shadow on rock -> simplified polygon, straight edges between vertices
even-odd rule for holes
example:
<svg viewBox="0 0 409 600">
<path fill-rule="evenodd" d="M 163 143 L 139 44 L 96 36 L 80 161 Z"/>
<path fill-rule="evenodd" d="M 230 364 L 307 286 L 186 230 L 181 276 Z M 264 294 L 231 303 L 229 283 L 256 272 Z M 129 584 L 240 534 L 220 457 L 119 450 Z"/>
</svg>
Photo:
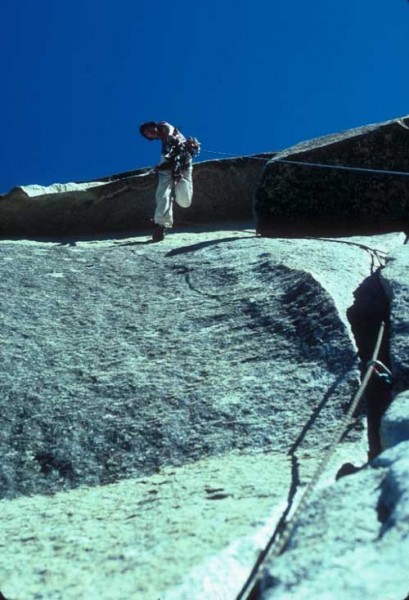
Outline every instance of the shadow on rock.
<svg viewBox="0 0 409 600">
<path fill-rule="evenodd" d="M 179 255 L 197 251 L 207 247 L 218 245 L 222 243 L 236 241 L 243 239 L 236 236 L 228 237 L 220 239 L 212 240 L 178 248 L 172 250 L 167 253 L 165 257 L 171 257 Z"/>
</svg>

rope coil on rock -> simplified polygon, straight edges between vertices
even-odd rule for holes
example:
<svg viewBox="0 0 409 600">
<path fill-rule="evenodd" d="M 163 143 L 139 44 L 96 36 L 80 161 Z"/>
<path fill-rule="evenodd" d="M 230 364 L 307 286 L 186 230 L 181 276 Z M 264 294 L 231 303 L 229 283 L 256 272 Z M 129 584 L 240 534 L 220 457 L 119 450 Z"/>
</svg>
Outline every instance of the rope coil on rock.
<svg viewBox="0 0 409 600">
<path fill-rule="evenodd" d="M 377 368 L 381 365 L 390 373 L 390 372 L 378 359 L 386 325 L 382 321 L 378 334 L 372 358 L 367 364 L 367 370 L 359 388 L 354 397 L 344 417 L 335 432 L 334 438 L 324 455 L 306 488 L 291 518 L 285 522 L 280 533 L 281 520 L 279 523 L 256 563 L 250 575 L 239 594 L 236 600 L 250 600 L 257 589 L 257 585 L 261 584 L 268 571 L 267 567 L 279 556 L 284 552 L 302 512 L 305 508 L 320 477 L 326 468 L 336 446 L 340 441 L 345 433 L 372 375 L 377 372 Z M 278 534 L 278 544 L 274 544 Z"/>
</svg>

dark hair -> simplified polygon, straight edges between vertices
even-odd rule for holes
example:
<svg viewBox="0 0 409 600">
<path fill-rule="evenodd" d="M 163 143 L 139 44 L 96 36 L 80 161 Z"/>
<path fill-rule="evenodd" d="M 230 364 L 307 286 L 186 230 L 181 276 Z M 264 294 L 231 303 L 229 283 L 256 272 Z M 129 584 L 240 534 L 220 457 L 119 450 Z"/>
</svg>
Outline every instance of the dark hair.
<svg viewBox="0 0 409 600">
<path fill-rule="evenodd" d="M 145 122 L 140 125 L 139 130 L 140 134 L 144 137 L 146 137 L 144 131 L 148 128 L 157 127 L 157 123 L 153 121 L 147 121 L 149 122 Z M 149 138 L 145 138 L 148 139 L 151 141 L 151 139 Z"/>
</svg>

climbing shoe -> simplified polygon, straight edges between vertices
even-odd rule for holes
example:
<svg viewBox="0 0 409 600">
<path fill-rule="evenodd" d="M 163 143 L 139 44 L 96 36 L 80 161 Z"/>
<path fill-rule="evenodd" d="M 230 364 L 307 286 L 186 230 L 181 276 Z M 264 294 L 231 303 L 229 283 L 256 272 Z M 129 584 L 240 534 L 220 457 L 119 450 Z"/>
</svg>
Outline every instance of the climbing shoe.
<svg viewBox="0 0 409 600">
<path fill-rule="evenodd" d="M 163 226 L 156 224 L 155 225 L 155 226 L 152 237 L 152 241 L 155 242 L 159 242 L 164 240 L 166 233 L 166 228 Z"/>
</svg>

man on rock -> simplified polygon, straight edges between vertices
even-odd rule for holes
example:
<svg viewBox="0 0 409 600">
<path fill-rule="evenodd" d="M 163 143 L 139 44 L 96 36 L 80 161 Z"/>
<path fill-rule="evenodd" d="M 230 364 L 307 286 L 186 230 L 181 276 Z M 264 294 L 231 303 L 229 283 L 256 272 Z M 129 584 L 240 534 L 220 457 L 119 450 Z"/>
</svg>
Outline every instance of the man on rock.
<svg viewBox="0 0 409 600">
<path fill-rule="evenodd" d="M 164 121 L 158 122 L 151 121 L 140 124 L 140 134 L 149 141 L 158 140 L 162 142 L 161 161 L 155 169 L 159 177 L 158 186 L 156 192 L 156 209 L 154 215 L 155 230 L 151 239 L 155 242 L 163 241 L 167 228 L 173 227 L 173 198 L 180 207 L 186 208 L 191 205 L 193 193 L 192 170 L 192 157 L 199 152 L 199 143 L 193 138 L 186 139 L 178 129 Z"/>
</svg>

